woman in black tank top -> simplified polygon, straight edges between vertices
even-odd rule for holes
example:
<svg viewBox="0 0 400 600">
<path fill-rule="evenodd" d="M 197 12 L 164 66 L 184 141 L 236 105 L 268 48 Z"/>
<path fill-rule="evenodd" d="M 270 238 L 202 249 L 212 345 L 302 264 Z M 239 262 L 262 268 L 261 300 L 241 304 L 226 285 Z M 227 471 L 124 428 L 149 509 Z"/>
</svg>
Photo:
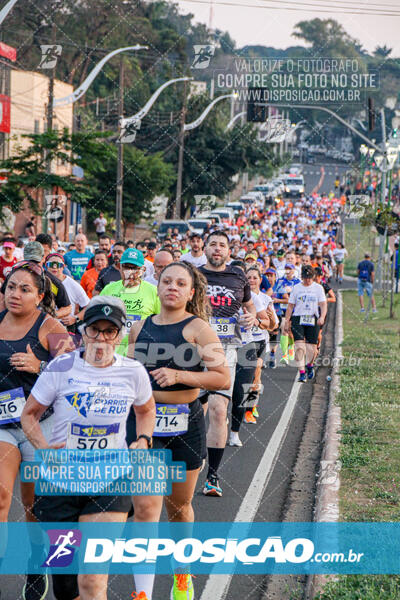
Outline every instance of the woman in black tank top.
<svg viewBox="0 0 400 600">
<path fill-rule="evenodd" d="M 0 315 L 0 481 L 2 485 L 2 508 L 0 512 L 0 521 L 7 521 L 16 474 L 22 460 L 33 460 L 34 452 L 33 448 L 24 435 L 20 422 L 20 415 L 31 390 L 41 371 L 52 357 L 73 349 L 71 339 L 66 330 L 57 320 L 47 314 L 54 304 L 49 282 L 38 263 L 24 261 L 16 264 L 7 280 L 4 299 L 6 308 Z M 33 519 L 31 511 L 34 495 L 34 483 L 21 483 L 21 495 L 28 521 Z"/>
<path fill-rule="evenodd" d="M 225 364 L 225 355 L 219 339 L 207 322 L 210 311 L 206 293 L 206 280 L 191 264 L 180 262 L 168 265 L 161 273 L 158 284 L 158 290 L 161 306 L 160 314 L 151 316 L 144 321 L 135 321 L 130 330 L 128 355 L 142 362 L 150 375 L 157 409 L 156 424 L 153 440 L 154 447 L 171 449 L 173 460 L 186 462 L 186 482 L 172 483 L 172 495 L 164 497 L 169 521 L 193 523 L 194 515 L 191 503 L 200 470 L 206 454 L 206 437 L 203 408 L 198 399 L 200 389 L 212 390 L 229 389 L 230 383 L 229 369 Z M 136 520 L 159 521 L 162 505 L 162 497 L 138 496 L 135 500 L 135 516 Z M 175 575 L 174 586 L 192 586 L 190 575 Z"/>
</svg>

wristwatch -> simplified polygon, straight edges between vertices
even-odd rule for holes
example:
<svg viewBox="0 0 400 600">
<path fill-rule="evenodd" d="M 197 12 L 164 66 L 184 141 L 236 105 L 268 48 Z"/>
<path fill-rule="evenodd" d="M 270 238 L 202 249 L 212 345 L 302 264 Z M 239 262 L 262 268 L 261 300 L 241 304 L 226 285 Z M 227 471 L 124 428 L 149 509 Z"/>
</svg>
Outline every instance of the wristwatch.
<svg viewBox="0 0 400 600">
<path fill-rule="evenodd" d="M 148 447 L 150 449 L 152 449 L 153 445 L 153 443 L 152 438 L 144 434 L 142 434 L 137 437 L 136 442 L 140 440 L 139 439 L 143 438 L 144 439 L 147 441 Z"/>
</svg>

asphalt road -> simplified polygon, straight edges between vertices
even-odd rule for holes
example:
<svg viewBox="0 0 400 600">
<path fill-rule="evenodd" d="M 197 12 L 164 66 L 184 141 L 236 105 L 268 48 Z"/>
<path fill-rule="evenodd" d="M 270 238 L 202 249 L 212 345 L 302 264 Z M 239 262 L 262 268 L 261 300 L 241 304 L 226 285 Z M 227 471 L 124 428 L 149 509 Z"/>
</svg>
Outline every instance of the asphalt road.
<svg viewBox="0 0 400 600">
<path fill-rule="evenodd" d="M 301 441 L 312 393 L 313 384 L 296 384 L 297 369 L 290 367 L 278 366 L 275 370 L 264 369 L 262 379 L 264 390 L 259 409 L 260 417 L 256 425 L 243 424 L 240 435 L 243 443 L 243 448 L 226 448 L 221 469 L 221 484 L 224 492 L 222 498 L 204 497 L 201 493 L 204 475 L 200 475 L 199 482 L 193 502 L 196 521 L 232 522 L 236 520 L 248 521 L 252 520 L 265 522 L 281 520 L 288 494 L 293 468 Z M 244 600 L 260 600 L 264 598 L 266 579 L 262 576 L 202 576 L 195 578 L 195 598 L 202 600 Z M 108 598 L 114 600 L 129 600 L 134 589 L 133 576 L 114 575 L 110 576 Z M 14 600 L 21 598 L 24 576 L 0 576 L 1 600 Z M 171 576 L 158 576 L 156 582 L 153 600 L 168 600 L 171 586 Z M 307 192 L 318 183 L 321 177 L 321 167 L 317 165 L 304 165 L 304 172 Z M 324 191 L 331 191 L 336 175 L 335 165 L 327 165 L 322 183 Z M 21 521 L 23 517 L 17 486 L 9 521 Z M 50 590 L 46 600 L 55 600 Z M 338 170 L 343 171 L 347 167 L 339 166 Z"/>
<path fill-rule="evenodd" d="M 342 163 L 335 163 L 333 162 L 324 164 L 320 163 L 314 164 L 303 164 L 303 173 L 305 181 L 305 189 L 307 194 L 311 193 L 314 188 L 317 187 L 319 182 L 322 182 L 318 192 L 326 194 L 334 190 L 334 183 L 337 176 L 341 180 L 345 173 L 349 168 L 349 166 Z"/>
</svg>

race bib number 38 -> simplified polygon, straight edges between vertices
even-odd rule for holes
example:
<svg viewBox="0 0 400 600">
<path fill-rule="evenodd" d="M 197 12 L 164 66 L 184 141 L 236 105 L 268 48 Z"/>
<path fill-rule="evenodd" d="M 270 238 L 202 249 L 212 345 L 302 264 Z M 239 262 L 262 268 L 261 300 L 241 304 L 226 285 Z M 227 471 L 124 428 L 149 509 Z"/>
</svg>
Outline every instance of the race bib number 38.
<svg viewBox="0 0 400 600">
<path fill-rule="evenodd" d="M 71 423 L 70 422 L 67 437 L 67 443 L 66 447 L 70 449 L 95 450 L 100 449 L 113 449 L 117 448 L 117 441 L 119 429 L 119 423 L 108 425 L 102 425 L 94 426 Z"/>
<path fill-rule="evenodd" d="M 4 425 L 6 424 L 20 422 L 20 418 L 25 404 L 25 398 L 23 388 L 21 387 L 8 390 L 0 393 L 0 425 Z"/>
<path fill-rule="evenodd" d="M 156 423 L 153 436 L 158 437 L 180 435 L 186 433 L 188 430 L 188 426 L 190 409 L 188 405 L 184 404 L 175 405 L 161 404 L 156 404 Z"/>
<path fill-rule="evenodd" d="M 231 338 L 235 336 L 235 327 L 237 320 L 235 317 L 223 318 L 225 317 L 212 317 L 210 320 L 210 324 L 213 329 L 217 334 L 220 339 L 227 339 Z"/>
</svg>

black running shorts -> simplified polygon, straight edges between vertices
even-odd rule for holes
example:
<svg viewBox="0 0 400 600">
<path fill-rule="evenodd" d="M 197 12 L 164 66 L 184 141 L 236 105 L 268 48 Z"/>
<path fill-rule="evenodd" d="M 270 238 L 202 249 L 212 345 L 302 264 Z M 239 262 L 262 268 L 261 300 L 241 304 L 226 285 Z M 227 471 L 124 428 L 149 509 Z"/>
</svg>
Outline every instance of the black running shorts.
<svg viewBox="0 0 400 600">
<path fill-rule="evenodd" d="M 313 326 L 309 325 L 300 325 L 300 316 L 291 316 L 291 329 L 295 341 L 304 341 L 310 344 L 317 344 L 320 328 L 317 324 Z"/>
</svg>

